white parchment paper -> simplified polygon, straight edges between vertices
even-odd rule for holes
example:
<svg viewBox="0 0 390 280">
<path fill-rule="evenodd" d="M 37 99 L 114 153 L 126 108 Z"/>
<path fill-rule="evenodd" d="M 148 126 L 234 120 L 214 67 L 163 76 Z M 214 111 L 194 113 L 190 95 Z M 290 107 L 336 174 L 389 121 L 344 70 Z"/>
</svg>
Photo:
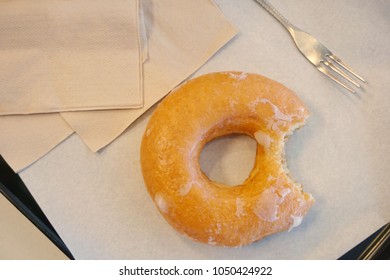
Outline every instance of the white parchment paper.
<svg viewBox="0 0 390 280">
<path fill-rule="evenodd" d="M 291 22 L 312 34 L 366 78 L 365 91 L 355 96 L 348 93 L 321 74 L 298 52 L 288 34 L 279 23 L 253 1 L 216 0 L 216 2 L 231 22 L 240 29 L 240 34 L 195 75 L 223 70 L 240 70 L 259 73 L 282 83 L 296 92 L 312 112 L 306 126 L 292 135 L 286 146 L 287 162 L 292 175 L 317 201 L 300 226 L 287 233 L 280 233 L 243 248 L 221 248 L 194 242 L 177 233 L 160 216 L 145 189 L 139 165 L 139 148 L 142 134 L 152 111 L 148 112 L 115 141 L 101 152 L 94 154 L 77 137 L 72 136 L 39 161 L 21 173 L 23 179 L 69 248 L 77 259 L 336 259 L 384 224 L 390 220 L 390 195 L 389 191 L 390 171 L 390 119 L 388 113 L 390 98 L 388 87 L 390 68 L 390 36 L 390 3 L 386 1 L 363 1 L 349 0 L 326 2 L 318 0 L 304 0 L 298 1 L 276 0 L 271 1 Z M 202 155 L 202 165 L 209 176 L 230 182 L 239 179 L 253 164 L 254 145 L 245 137 L 231 137 L 209 145 Z M 238 161 L 243 168 L 235 168 Z"/>
</svg>

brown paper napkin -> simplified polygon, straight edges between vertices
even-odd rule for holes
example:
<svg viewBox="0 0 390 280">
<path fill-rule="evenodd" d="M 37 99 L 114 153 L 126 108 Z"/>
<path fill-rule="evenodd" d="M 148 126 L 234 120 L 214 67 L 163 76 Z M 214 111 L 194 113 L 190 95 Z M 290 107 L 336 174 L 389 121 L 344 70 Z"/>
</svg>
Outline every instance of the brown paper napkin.
<svg viewBox="0 0 390 280">
<path fill-rule="evenodd" d="M 40 113 L 66 111 L 123 108 L 142 108 L 142 80 L 139 25 L 139 0 L 118 0 L 114 1 L 98 0 L 69 1 L 55 0 L 14 0 L 0 2 L 0 83 L 1 87 L 0 102 L 0 115 Z"/>
<path fill-rule="evenodd" d="M 61 114 L 70 125 L 93 151 L 98 151 L 112 141 L 119 135 L 133 122 L 148 109 L 165 95 L 173 88 L 189 76 L 201 66 L 217 51 L 236 34 L 236 30 L 225 18 L 221 12 L 212 1 L 206 0 L 197 1 L 189 0 L 151 0 L 143 2 L 142 8 L 145 15 L 146 34 L 148 49 L 148 59 L 144 65 L 144 107 L 140 109 L 126 110 L 114 110 L 82 112 L 66 112 Z"/>
<path fill-rule="evenodd" d="M 74 132 L 72 128 L 63 120 L 59 114 L 55 113 L 51 114 L 37 114 L 26 116 L 22 115 L 14 116 L 4 116 L 0 117 L 0 153 L 8 163 L 15 171 L 19 171 L 33 162 L 40 158 L 64 140 Z"/>
<path fill-rule="evenodd" d="M 142 51 L 144 64 L 144 79 L 145 105 L 143 109 L 121 110 L 111 110 L 76 112 L 64 112 L 60 114 L 42 114 L 38 116 L 44 122 L 50 122 L 44 118 L 51 118 L 51 123 L 44 128 L 42 124 L 13 120 L 22 116 L 9 116 L 7 121 L 13 122 L 0 128 L 0 132 L 11 135 L 0 143 L 0 152 L 14 170 L 19 171 L 29 165 L 49 151 L 54 145 L 59 143 L 75 130 L 93 151 L 97 151 L 112 141 L 118 136 L 133 122 L 149 108 L 164 96 L 175 86 L 184 80 L 202 65 L 237 33 L 236 29 L 224 18 L 224 16 L 211 0 L 200 0 L 196 1 L 186 0 L 142 1 L 141 18 L 144 12 L 145 17 L 144 30 L 141 22 Z M 47 145 L 40 138 L 54 138 L 55 134 L 60 136 L 57 140 Z M 27 139 L 15 145 L 11 144 L 14 139 Z M 23 151 L 23 158 L 19 158 L 18 150 Z M 33 151 L 32 147 L 41 147 Z M 17 124 L 18 130 L 13 128 Z M 72 129 L 68 126 L 66 122 L 71 125 Z"/>
</svg>

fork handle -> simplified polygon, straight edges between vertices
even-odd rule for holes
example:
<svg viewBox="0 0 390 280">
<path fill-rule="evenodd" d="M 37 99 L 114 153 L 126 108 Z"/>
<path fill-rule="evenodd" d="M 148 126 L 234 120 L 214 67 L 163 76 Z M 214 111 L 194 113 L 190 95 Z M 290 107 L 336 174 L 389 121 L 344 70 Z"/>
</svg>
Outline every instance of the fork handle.
<svg viewBox="0 0 390 280">
<path fill-rule="evenodd" d="M 266 0 L 253 0 L 255 1 L 259 4 L 266 10 L 274 17 L 290 32 L 296 27 L 288 21 L 279 11 Z"/>
</svg>

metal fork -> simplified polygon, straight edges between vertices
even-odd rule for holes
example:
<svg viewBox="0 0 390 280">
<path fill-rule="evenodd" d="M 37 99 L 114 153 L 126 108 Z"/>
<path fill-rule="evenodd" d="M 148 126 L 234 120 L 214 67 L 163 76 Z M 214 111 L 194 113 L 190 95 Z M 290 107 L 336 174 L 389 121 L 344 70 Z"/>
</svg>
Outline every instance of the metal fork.
<svg viewBox="0 0 390 280">
<path fill-rule="evenodd" d="M 352 78 L 354 76 L 363 82 L 367 82 L 336 56 L 315 38 L 309 34 L 296 27 L 292 24 L 266 0 L 254 0 L 259 4 L 273 16 L 288 30 L 294 41 L 297 47 L 304 56 L 320 71 L 334 81 L 346 89 L 353 93 L 357 92 L 350 86 L 351 84 L 358 88 L 362 87 L 357 82 L 357 80 Z"/>
</svg>

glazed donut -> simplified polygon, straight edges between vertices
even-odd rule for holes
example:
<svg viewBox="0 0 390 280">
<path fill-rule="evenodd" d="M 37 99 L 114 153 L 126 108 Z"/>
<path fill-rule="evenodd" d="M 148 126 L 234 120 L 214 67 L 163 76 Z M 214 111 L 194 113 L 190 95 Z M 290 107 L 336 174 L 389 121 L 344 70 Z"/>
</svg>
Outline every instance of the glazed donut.
<svg viewBox="0 0 390 280">
<path fill-rule="evenodd" d="M 141 144 L 141 167 L 146 187 L 157 208 L 169 223 L 178 231 L 195 240 L 213 245 L 228 246 L 241 246 L 249 244 L 271 234 L 290 229 L 300 224 L 303 218 L 314 201 L 310 194 L 303 192 L 302 187 L 289 177 L 284 158 L 284 140 L 294 129 L 303 125 L 308 115 L 308 111 L 297 95 L 282 85 L 261 75 L 238 72 L 218 72 L 204 75 L 185 82 L 172 91 L 156 108 L 147 125 Z M 236 186 L 228 186 L 212 181 L 202 172 L 199 162 L 199 156 L 206 143 L 218 137 L 233 133 L 247 134 L 257 141 L 256 161 L 250 174 L 243 184 Z"/>
</svg>

